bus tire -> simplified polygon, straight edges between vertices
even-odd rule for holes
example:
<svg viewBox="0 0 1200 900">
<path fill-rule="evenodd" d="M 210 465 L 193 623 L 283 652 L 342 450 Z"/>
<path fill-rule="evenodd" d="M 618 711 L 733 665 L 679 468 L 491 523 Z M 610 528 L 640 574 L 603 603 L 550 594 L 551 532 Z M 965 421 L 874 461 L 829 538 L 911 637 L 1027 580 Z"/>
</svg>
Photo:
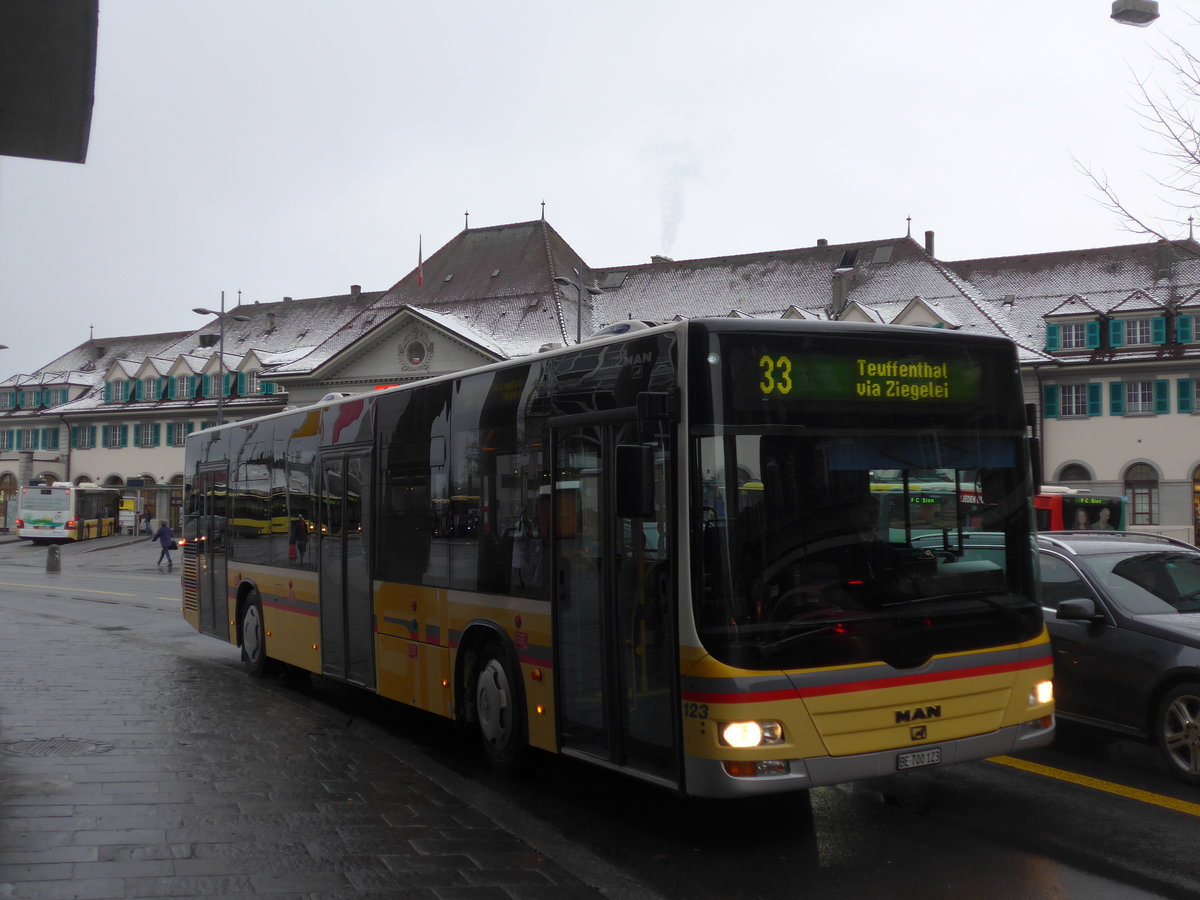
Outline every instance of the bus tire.
<svg viewBox="0 0 1200 900">
<path fill-rule="evenodd" d="M 1200 682 L 1186 682 L 1171 689 L 1162 699 L 1157 709 L 1154 721 L 1154 738 L 1164 761 L 1172 774 L 1193 785 L 1200 785 Z"/>
<path fill-rule="evenodd" d="M 493 640 L 484 646 L 480 654 L 474 682 L 474 696 L 475 716 L 483 748 L 493 768 L 503 772 L 512 772 L 518 768 L 526 747 L 526 729 L 524 705 L 520 690 L 520 681 L 498 643 Z"/>
<path fill-rule="evenodd" d="M 270 661 L 267 655 L 266 635 L 260 598 L 256 592 L 252 592 L 247 598 L 242 610 L 240 628 L 241 658 L 249 674 L 257 678 L 265 677 L 271 670 Z"/>
</svg>

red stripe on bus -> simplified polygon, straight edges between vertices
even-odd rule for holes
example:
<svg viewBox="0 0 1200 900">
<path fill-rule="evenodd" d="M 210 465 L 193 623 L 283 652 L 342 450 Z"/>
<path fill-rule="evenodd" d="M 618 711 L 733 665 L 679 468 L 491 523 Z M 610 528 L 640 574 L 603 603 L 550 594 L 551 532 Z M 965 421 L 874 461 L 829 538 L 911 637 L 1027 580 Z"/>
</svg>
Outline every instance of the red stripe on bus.
<svg viewBox="0 0 1200 900">
<path fill-rule="evenodd" d="M 1031 660 L 962 669 L 944 672 L 894 677 L 787 690 L 737 693 L 709 693 L 693 691 L 683 691 L 682 698 L 693 702 L 716 703 L 739 703 L 762 702 L 850 693 L 926 683 L 933 683 L 979 677 L 1052 665 L 1052 657 L 1046 656 Z"/>
<path fill-rule="evenodd" d="M 302 615 L 316 617 L 319 615 L 319 609 L 314 609 L 310 610 L 297 607 L 277 602 L 267 601 L 263 600 L 262 604 L 264 608 L 273 608 Z"/>
</svg>

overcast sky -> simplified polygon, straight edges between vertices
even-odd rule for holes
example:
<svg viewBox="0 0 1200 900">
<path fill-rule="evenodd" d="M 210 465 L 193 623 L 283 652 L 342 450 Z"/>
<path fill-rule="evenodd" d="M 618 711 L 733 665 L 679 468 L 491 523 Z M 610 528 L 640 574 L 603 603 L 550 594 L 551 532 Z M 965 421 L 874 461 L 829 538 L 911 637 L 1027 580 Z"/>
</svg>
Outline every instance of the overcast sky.
<svg viewBox="0 0 1200 900">
<path fill-rule="evenodd" d="M 1134 114 L 1134 76 L 1167 77 L 1155 54 L 1168 37 L 1195 42 L 1192 0 L 1161 0 L 1162 19 L 1147 29 L 1110 22 L 1110 0 L 909 0 L 604 0 L 448 0 L 442 3 L 384 0 L 100 0 L 96 94 L 87 163 L 79 165 L 0 157 L 0 300 L 4 313 L 0 373 L 32 372 L 89 337 L 192 329 L 203 324 L 191 307 L 251 302 L 386 289 L 416 266 L 419 235 L 427 257 L 462 229 L 466 210 L 474 227 L 533 220 L 542 214 L 592 267 L 646 262 L 653 253 L 683 259 L 887 238 L 935 230 L 937 257 L 963 259 L 1140 242 L 1102 205 L 1071 157 L 1109 172 L 1131 206 L 1179 219 L 1175 236 L 1187 236 L 1186 216 L 1164 207 L 1151 177 L 1153 143 Z"/>
</svg>

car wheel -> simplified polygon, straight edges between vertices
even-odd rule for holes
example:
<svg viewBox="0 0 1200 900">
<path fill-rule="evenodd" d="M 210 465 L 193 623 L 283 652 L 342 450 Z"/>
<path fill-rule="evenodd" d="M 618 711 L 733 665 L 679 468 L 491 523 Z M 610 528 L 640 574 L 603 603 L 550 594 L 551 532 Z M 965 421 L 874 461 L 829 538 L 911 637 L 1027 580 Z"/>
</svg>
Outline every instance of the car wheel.
<svg viewBox="0 0 1200 900">
<path fill-rule="evenodd" d="M 519 766 L 525 747 L 525 721 L 524 710 L 519 691 L 519 682 L 497 643 L 493 642 L 486 646 L 480 656 L 481 662 L 477 670 L 474 695 L 476 720 L 484 749 L 493 767 L 509 773 Z"/>
<path fill-rule="evenodd" d="M 1192 784 L 1200 784 L 1200 683 L 1186 683 L 1175 687 L 1166 694 L 1159 705 L 1155 721 L 1156 741 L 1164 760 L 1173 774 Z"/>
<path fill-rule="evenodd" d="M 256 592 L 248 598 L 242 611 L 241 628 L 241 658 L 248 672 L 255 677 L 264 677 L 270 670 L 269 660 L 267 655 L 266 638 L 261 602 Z"/>
</svg>

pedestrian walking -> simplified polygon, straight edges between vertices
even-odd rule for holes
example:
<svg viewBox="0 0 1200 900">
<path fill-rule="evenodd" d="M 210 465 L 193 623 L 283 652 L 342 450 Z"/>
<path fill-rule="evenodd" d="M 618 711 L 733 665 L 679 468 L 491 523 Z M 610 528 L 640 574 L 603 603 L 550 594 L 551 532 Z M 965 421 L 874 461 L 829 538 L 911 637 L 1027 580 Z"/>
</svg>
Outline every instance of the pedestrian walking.
<svg viewBox="0 0 1200 900">
<path fill-rule="evenodd" d="M 177 545 L 173 531 L 164 520 L 150 541 L 160 542 L 161 550 L 157 563 L 160 568 L 165 557 L 169 571 L 172 567 L 172 560 L 170 550 L 177 549 Z"/>
<path fill-rule="evenodd" d="M 146 510 L 142 518 L 143 518 L 144 533 L 148 536 L 152 534 L 151 524 L 153 516 L 152 511 Z"/>
</svg>

